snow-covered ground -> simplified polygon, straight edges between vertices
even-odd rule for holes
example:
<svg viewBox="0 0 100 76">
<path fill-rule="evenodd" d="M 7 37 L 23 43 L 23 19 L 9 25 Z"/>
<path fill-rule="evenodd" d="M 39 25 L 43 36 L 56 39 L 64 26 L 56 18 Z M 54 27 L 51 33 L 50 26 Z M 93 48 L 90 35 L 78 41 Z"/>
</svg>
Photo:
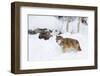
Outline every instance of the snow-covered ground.
<svg viewBox="0 0 100 76">
<path fill-rule="evenodd" d="M 81 23 L 80 25 L 81 27 L 80 27 L 80 32 L 79 33 L 73 33 L 72 35 L 71 33 L 67 33 L 66 31 L 65 33 L 61 34 L 61 36 L 63 36 L 64 38 L 73 38 L 73 39 L 77 39 L 79 42 L 80 43 L 80 47 L 81 47 L 82 51 L 79 52 L 74 49 L 69 49 L 67 52 L 63 53 L 63 51 L 62 48 L 56 43 L 56 36 L 51 37 L 49 40 L 40 39 L 38 38 L 39 34 L 35 34 L 35 35 L 28 35 L 29 37 L 28 38 L 29 39 L 29 46 L 28 49 L 29 49 L 28 52 L 29 55 L 28 55 L 29 56 L 28 59 L 29 59 L 29 61 L 45 61 L 46 60 L 47 61 L 47 60 L 50 61 L 50 60 L 68 60 L 68 59 L 72 59 L 73 60 L 73 59 L 84 59 L 84 58 L 87 58 L 88 55 L 88 26 L 85 25 Z M 46 28 L 48 24 L 48 27 L 53 27 L 53 26 L 50 26 L 50 22 L 47 24 L 47 22 L 46 22 Z M 54 24 L 54 26 L 56 25 L 55 23 L 52 23 L 52 21 L 55 21 L 53 20 L 51 21 L 52 24 Z M 73 22 L 72 24 L 74 25 L 76 23 L 76 21 Z M 34 23 L 30 23 L 30 24 L 34 24 Z M 53 29 L 58 27 L 55 27 Z M 37 23 L 35 22 L 35 24 Z M 58 22 L 57 24 L 59 24 Z M 30 28 L 32 27 L 30 26 Z M 41 24 L 41 21 L 40 24 Z M 57 22 L 57 20 L 56 21 Z M 60 24 L 61 25 L 61 23 Z M 52 18 L 52 17 L 51 17 Z M 39 27 L 39 26 L 38 26 Z"/>
</svg>

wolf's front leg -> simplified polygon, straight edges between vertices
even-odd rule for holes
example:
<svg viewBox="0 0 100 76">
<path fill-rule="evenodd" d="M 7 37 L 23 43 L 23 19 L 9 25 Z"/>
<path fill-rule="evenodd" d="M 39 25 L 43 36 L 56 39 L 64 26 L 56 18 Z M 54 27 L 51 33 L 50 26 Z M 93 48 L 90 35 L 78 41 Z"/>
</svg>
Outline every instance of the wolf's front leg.
<svg viewBox="0 0 100 76">
<path fill-rule="evenodd" d="M 63 47 L 62 50 L 63 48 L 63 52 L 64 54 L 67 50 L 67 48 Z"/>
</svg>

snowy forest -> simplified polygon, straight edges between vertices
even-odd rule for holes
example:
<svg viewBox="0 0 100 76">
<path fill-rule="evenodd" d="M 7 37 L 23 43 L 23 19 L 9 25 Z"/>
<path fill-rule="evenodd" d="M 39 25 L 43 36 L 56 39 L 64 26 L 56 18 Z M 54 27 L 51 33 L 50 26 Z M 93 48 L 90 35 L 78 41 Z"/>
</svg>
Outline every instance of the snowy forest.
<svg viewBox="0 0 100 76">
<path fill-rule="evenodd" d="M 60 60 L 65 59 L 63 60 L 72 59 L 78 59 L 85 58 L 87 57 L 88 41 L 88 17 L 69 16 L 45 16 L 39 15 L 41 16 L 30 15 L 28 19 L 29 19 L 28 22 L 29 23 L 28 26 L 28 38 L 29 46 L 28 44 L 29 48 L 28 53 L 29 55 L 28 60 L 31 61 L 35 61 L 52 60 Z M 63 51 L 62 47 L 58 44 L 56 38 L 57 40 L 57 36 L 59 36 L 63 37 L 64 40 L 65 38 L 74 39 L 70 42 L 75 42 L 76 39 L 79 43 L 79 47 L 80 45 L 81 50 L 82 51 L 78 52 L 77 51 L 74 47 L 68 48 L 66 52 L 63 53 Z M 70 44 L 65 44 L 68 45 Z"/>
</svg>

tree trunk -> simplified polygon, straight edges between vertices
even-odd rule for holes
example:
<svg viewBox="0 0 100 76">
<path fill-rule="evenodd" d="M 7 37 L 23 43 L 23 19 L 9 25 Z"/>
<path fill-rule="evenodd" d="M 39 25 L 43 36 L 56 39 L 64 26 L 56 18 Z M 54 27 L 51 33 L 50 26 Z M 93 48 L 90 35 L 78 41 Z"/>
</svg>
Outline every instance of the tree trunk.
<svg viewBox="0 0 100 76">
<path fill-rule="evenodd" d="M 77 32 L 81 31 L 80 30 L 80 22 L 81 18 L 79 16 L 77 28 Z"/>
<path fill-rule="evenodd" d="M 69 19 L 68 19 L 66 27 L 66 31 L 69 32 Z"/>
</svg>

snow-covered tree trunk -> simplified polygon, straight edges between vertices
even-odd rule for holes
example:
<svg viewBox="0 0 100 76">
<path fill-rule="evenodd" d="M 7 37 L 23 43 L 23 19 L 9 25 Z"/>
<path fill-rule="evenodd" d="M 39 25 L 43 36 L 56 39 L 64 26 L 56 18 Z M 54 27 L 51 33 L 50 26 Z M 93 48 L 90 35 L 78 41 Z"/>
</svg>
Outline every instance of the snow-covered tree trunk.
<svg viewBox="0 0 100 76">
<path fill-rule="evenodd" d="M 66 27 L 66 31 L 69 32 L 69 27 L 70 19 L 68 18 L 67 22 L 66 20 L 67 23 Z"/>
<path fill-rule="evenodd" d="M 78 33 L 80 30 L 80 26 L 81 18 L 79 16 L 78 20 L 77 31 Z"/>
</svg>

